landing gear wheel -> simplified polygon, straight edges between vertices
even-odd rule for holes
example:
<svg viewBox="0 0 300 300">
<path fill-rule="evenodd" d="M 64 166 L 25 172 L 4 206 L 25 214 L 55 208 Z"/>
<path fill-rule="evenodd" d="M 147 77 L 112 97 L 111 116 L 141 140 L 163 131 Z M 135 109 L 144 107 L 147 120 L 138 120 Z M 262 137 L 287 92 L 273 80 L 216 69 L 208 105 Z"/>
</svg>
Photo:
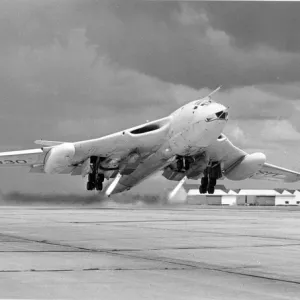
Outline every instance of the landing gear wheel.
<svg viewBox="0 0 300 300">
<path fill-rule="evenodd" d="M 214 186 L 209 186 L 208 189 L 208 194 L 214 194 L 215 188 Z"/>
<path fill-rule="evenodd" d="M 88 176 L 88 181 L 94 183 L 95 183 L 96 179 L 96 174 L 94 173 L 90 173 Z"/>
<path fill-rule="evenodd" d="M 205 194 L 207 191 L 207 187 L 205 186 L 200 185 L 199 190 L 200 194 Z"/>
<path fill-rule="evenodd" d="M 200 195 L 201 194 L 205 194 L 207 191 L 208 181 L 208 177 L 202 177 L 201 180 L 201 184 L 199 188 Z"/>
<path fill-rule="evenodd" d="M 184 166 L 183 164 L 183 160 L 181 159 L 180 158 L 177 162 L 177 169 L 180 171 L 182 171 Z"/>
<path fill-rule="evenodd" d="M 102 182 L 97 182 L 95 188 L 97 189 L 95 190 L 101 191 L 103 189 L 103 185 Z"/>
<path fill-rule="evenodd" d="M 201 186 L 206 187 L 207 187 L 208 183 L 208 177 L 202 177 L 201 180 Z"/>
<path fill-rule="evenodd" d="M 104 174 L 100 173 L 97 175 L 96 181 L 96 185 L 95 183 L 96 190 L 100 190 L 100 192 L 103 188 Z"/>
<path fill-rule="evenodd" d="M 209 181 L 209 186 L 214 187 L 215 187 L 217 181 L 216 178 L 210 178 Z"/>
<path fill-rule="evenodd" d="M 217 182 L 216 178 L 209 178 L 208 187 L 207 189 L 209 194 L 214 194 L 216 183 Z"/>
<path fill-rule="evenodd" d="M 88 181 L 86 186 L 87 190 L 90 190 L 88 191 L 93 190 L 95 189 L 95 185 L 94 182 Z"/>
<path fill-rule="evenodd" d="M 97 176 L 97 181 L 102 182 L 104 181 L 104 174 L 103 173 L 99 173 Z"/>
</svg>

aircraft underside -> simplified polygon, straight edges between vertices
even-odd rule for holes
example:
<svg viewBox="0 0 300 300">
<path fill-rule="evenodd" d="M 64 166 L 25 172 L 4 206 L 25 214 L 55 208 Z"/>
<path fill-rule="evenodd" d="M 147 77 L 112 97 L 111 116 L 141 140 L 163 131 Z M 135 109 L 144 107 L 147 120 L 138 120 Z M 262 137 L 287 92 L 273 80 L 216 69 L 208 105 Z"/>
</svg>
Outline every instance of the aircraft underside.
<svg viewBox="0 0 300 300">
<path fill-rule="evenodd" d="M 184 177 L 197 180 L 201 177 L 201 183 L 199 187 L 199 192 L 202 194 L 206 193 L 213 194 L 218 179 L 222 177 L 221 163 L 209 161 L 207 156 L 204 152 L 196 156 L 177 156 L 174 161 L 163 168 L 163 175 L 166 179 L 179 182 Z M 87 190 L 96 190 L 100 191 L 103 190 L 103 185 L 105 178 L 114 178 L 119 174 L 127 176 L 134 175 L 140 161 L 138 156 L 136 156 L 132 163 L 126 163 L 120 171 L 120 166 L 111 164 L 107 166 L 107 160 L 104 158 L 92 156 L 90 160 L 91 171 L 88 175 Z M 136 176 L 132 176 L 132 179 L 139 182 L 142 178 Z"/>
<path fill-rule="evenodd" d="M 217 162 L 210 162 L 205 152 L 203 152 L 200 156 L 192 157 L 178 157 L 177 161 L 169 166 L 165 168 L 163 176 L 170 180 L 174 180 L 178 181 L 185 177 L 196 180 L 201 177 L 201 183 L 199 187 L 199 192 L 202 194 L 208 193 L 213 195 L 215 188 L 218 179 L 222 177 L 221 163 Z"/>
</svg>

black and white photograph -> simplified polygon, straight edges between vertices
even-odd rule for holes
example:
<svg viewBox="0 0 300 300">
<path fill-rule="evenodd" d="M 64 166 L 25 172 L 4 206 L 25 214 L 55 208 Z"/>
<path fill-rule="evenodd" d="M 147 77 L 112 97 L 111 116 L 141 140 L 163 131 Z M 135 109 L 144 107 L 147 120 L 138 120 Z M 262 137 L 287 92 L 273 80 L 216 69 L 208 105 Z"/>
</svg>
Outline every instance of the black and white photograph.
<svg viewBox="0 0 300 300">
<path fill-rule="evenodd" d="M 75 299 L 252 300 L 300 299 L 300 1 L 206 1 L 106 0 L 0 0 L 0 299 Z"/>
</svg>

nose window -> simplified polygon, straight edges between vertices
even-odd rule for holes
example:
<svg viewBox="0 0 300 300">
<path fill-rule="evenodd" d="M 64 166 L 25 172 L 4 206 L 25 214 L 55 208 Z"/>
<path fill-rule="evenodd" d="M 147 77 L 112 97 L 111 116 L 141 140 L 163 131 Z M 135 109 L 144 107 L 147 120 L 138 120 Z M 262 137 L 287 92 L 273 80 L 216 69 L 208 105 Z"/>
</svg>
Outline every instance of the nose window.
<svg viewBox="0 0 300 300">
<path fill-rule="evenodd" d="M 216 113 L 205 119 L 206 122 L 209 122 L 217 120 L 227 120 L 228 118 L 228 112 L 226 111 L 220 111 Z"/>
<path fill-rule="evenodd" d="M 228 115 L 228 112 L 222 111 L 218 112 L 214 115 L 216 115 L 218 119 L 226 119 Z"/>
</svg>

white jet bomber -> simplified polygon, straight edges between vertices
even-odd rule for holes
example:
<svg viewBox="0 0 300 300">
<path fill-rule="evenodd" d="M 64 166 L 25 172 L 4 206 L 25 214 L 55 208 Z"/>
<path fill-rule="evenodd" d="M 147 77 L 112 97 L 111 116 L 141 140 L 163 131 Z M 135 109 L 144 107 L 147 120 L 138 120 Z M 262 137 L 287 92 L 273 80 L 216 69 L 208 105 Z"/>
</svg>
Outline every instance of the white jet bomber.
<svg viewBox="0 0 300 300">
<path fill-rule="evenodd" d="M 205 98 L 191 102 L 181 107 L 167 117 L 96 139 L 74 142 L 62 142 L 39 140 L 34 142 L 44 147 L 36 149 L 0 153 L 0 166 L 28 166 L 31 173 L 66 174 L 88 176 L 87 190 L 95 190 L 102 191 L 109 195 L 129 190 L 156 172 L 163 171 L 162 176 L 179 183 L 170 195 L 173 196 L 187 179 L 200 180 L 199 192 L 213 194 L 217 179 L 226 178 L 233 180 L 243 180 L 248 178 L 275 180 L 285 182 L 294 182 L 300 180 L 300 173 L 289 170 L 266 163 L 266 156 L 262 153 L 249 154 L 234 146 L 222 132 L 228 119 L 228 108 L 212 100 L 212 96 L 219 88 Z"/>
</svg>

